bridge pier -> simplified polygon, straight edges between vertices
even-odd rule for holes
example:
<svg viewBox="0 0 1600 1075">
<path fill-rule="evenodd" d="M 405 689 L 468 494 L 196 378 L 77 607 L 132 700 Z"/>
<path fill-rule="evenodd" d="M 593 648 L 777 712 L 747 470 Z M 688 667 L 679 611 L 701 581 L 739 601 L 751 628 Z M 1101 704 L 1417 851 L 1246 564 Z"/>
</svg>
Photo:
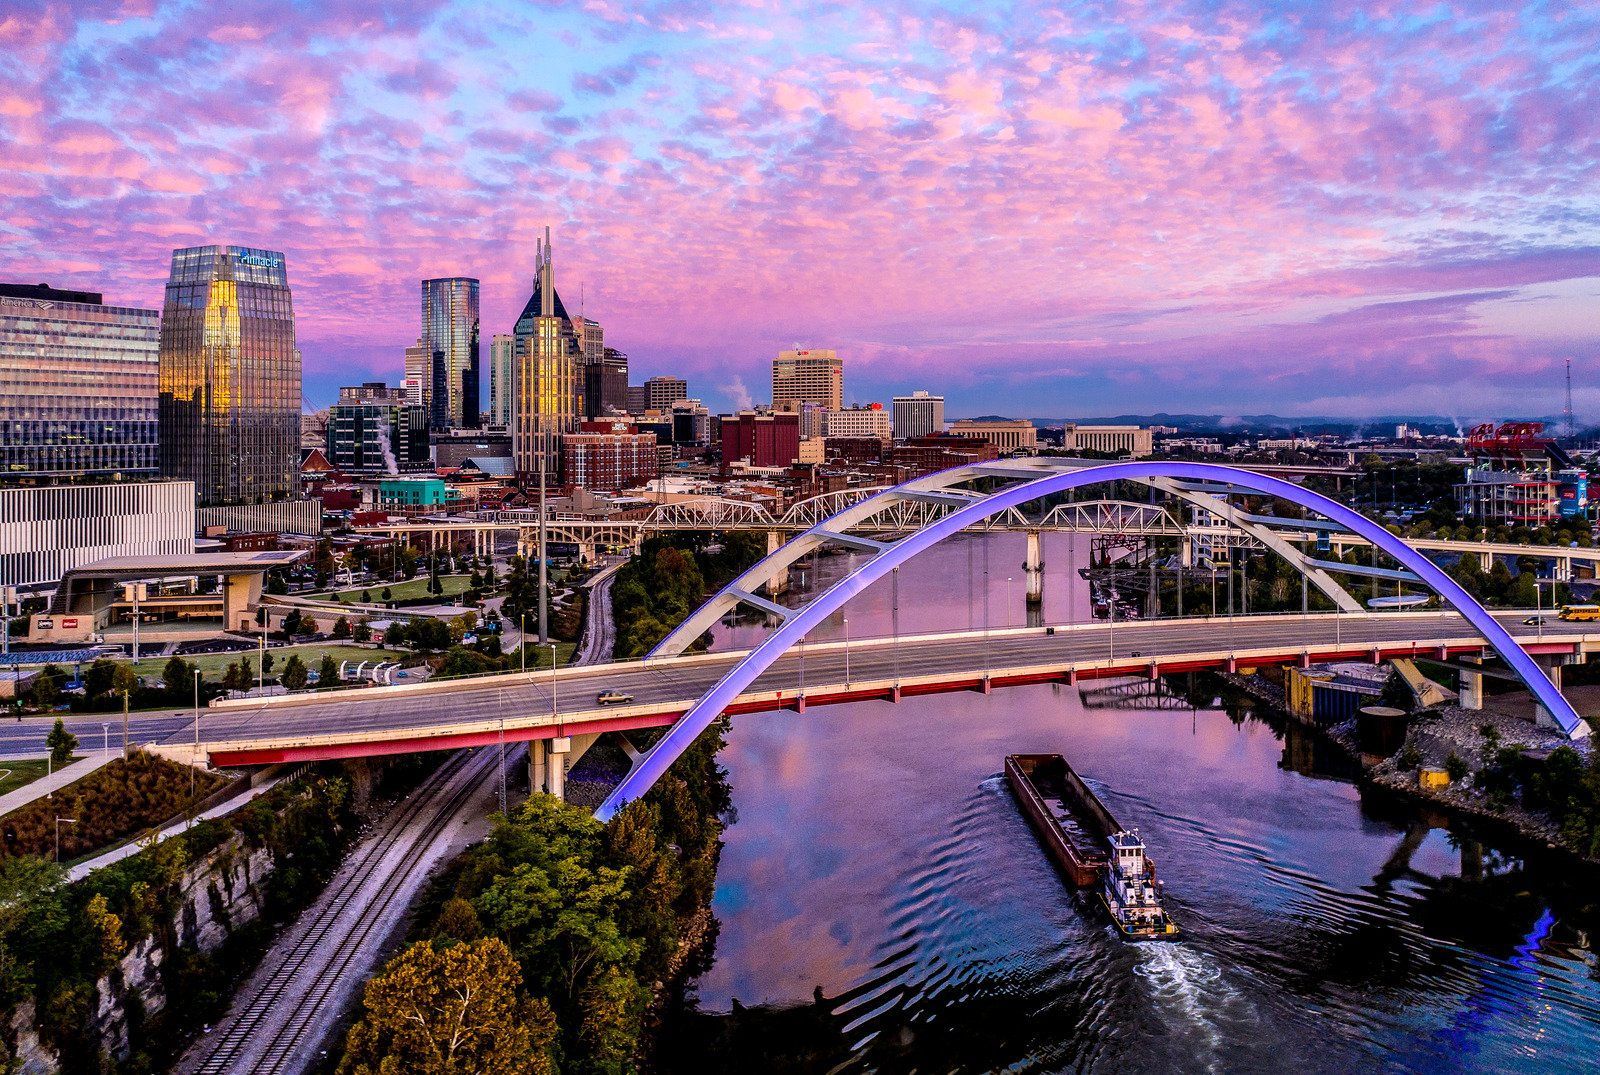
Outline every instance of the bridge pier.
<svg viewBox="0 0 1600 1075">
<path fill-rule="evenodd" d="M 1026 604 L 1031 605 L 1038 605 L 1042 603 L 1042 598 L 1044 575 L 1044 566 L 1042 558 L 1042 543 L 1040 530 L 1030 528 L 1026 534 L 1026 558 L 1024 566 L 1026 577 L 1027 589 Z"/>
<path fill-rule="evenodd" d="M 1537 657 L 1536 660 L 1557 690 L 1562 689 L 1562 668 L 1566 665 L 1582 662 L 1581 656 L 1574 654 L 1559 654 L 1546 657 Z M 1535 709 L 1535 725 L 1542 728 L 1560 728 L 1553 716 L 1545 706 L 1536 702 Z"/>
<path fill-rule="evenodd" d="M 789 588 L 789 569 L 785 565 L 769 577 L 765 584 L 768 595 L 774 597 L 787 592 Z M 786 542 L 786 538 L 783 532 L 776 530 L 768 530 L 767 535 L 767 548 L 769 557 L 778 551 Z"/>
<path fill-rule="evenodd" d="M 557 737 L 552 739 L 535 739 L 530 742 L 529 758 L 530 774 L 530 787 L 533 791 L 547 793 L 559 799 L 564 799 L 565 777 L 569 756 L 572 751 L 572 739 L 568 737 Z"/>
</svg>

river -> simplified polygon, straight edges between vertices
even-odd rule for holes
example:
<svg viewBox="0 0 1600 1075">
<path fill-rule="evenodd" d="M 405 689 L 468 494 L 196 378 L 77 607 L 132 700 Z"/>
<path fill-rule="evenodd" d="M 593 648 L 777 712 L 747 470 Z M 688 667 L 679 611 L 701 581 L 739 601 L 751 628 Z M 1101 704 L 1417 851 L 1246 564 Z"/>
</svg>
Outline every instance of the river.
<svg viewBox="0 0 1600 1075">
<path fill-rule="evenodd" d="M 713 907 L 721 929 L 712 961 L 668 1034 L 668 1069 L 906 1071 L 1568 1070 L 1588 1064 L 1600 1046 L 1600 988 L 1584 930 L 1596 918 L 1558 868 L 1525 866 L 1506 851 L 1430 825 L 1403 807 L 1369 805 L 1315 745 L 1217 698 L 1217 679 L 1028 687 L 735 718 L 724 754 L 739 818 L 728 830 Z M 1175 945 L 1117 940 L 1098 909 L 1063 887 L 998 775 L 1007 752 L 1061 751 L 1094 783 L 1115 816 L 1143 832 L 1187 939 Z M 1019 624 L 1024 619 L 1020 534 L 951 542 L 901 569 L 898 618 L 901 631 L 982 627 L 985 567 L 990 625 Z M 1086 588 L 1070 569 L 1087 561 L 1083 539 L 1049 536 L 1044 616 L 1054 623 L 1086 616 Z M 887 581 L 859 597 L 846 612 L 851 637 L 889 633 L 895 618 Z M 718 628 L 716 649 L 750 644 L 759 625 Z M 824 585 L 850 564 L 841 556 L 817 563 L 807 585 Z M 839 637 L 847 628 L 839 615 L 812 637 Z"/>
</svg>

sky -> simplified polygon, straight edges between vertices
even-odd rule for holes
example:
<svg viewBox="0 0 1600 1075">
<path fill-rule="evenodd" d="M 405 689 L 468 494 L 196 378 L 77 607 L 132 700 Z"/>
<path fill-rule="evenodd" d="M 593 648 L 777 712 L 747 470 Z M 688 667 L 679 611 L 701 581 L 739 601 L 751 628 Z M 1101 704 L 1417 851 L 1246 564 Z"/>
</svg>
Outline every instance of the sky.
<svg viewBox="0 0 1600 1075">
<path fill-rule="evenodd" d="M 596 319 L 643 377 L 677 372 L 714 408 L 766 397 L 774 352 L 795 345 L 836 348 L 846 360 L 846 399 L 866 402 L 919 388 L 944 392 L 952 415 L 1075 416 L 1131 412 L 1317 415 L 1442 414 L 1467 420 L 1560 412 L 1564 361 L 1572 360 L 1577 413 L 1600 419 L 1600 3 L 1571 3 L 979 3 L 654 0 L 209 2 L 0 0 L 0 279 L 96 289 L 118 304 L 159 307 L 171 249 L 216 241 L 286 253 L 310 402 L 326 403 L 342 383 L 400 376 L 403 348 L 418 336 L 420 278 L 464 274 L 482 279 L 482 337 L 509 331 L 531 287 L 535 236 L 552 227 L 558 287 L 568 307 Z"/>
</svg>

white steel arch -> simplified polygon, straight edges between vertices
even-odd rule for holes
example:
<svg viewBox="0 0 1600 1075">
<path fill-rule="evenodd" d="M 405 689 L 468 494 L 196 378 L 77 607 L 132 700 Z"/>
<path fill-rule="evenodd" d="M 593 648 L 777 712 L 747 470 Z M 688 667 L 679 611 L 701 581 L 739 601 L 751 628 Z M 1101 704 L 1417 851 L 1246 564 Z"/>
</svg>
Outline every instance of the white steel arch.
<svg viewBox="0 0 1600 1075">
<path fill-rule="evenodd" d="M 776 631 L 748 653 L 686 712 L 634 767 L 596 812 L 604 820 L 647 791 L 707 726 L 774 661 L 841 606 L 914 555 L 973 525 L 1038 499 L 1090 485 L 1122 480 L 1154 485 L 1164 482 L 1199 483 L 1209 493 L 1232 487 L 1282 499 L 1314 511 L 1374 543 L 1454 607 L 1507 664 L 1570 738 L 1587 737 L 1590 728 L 1545 674 L 1499 623 L 1443 570 L 1380 525 L 1344 505 L 1280 478 L 1215 464 L 1179 462 L 1120 462 L 1084 467 L 1080 462 L 1033 458 L 960 467 L 892 488 L 813 527 L 749 569 L 664 639 L 650 656 L 680 653 L 729 609 L 743 602 L 780 618 Z M 790 610 L 754 593 L 809 551 L 830 544 L 860 548 L 872 557 L 803 606 Z M 845 533 L 846 529 L 873 515 L 881 500 L 907 500 L 953 505 L 955 510 L 897 543 L 886 543 Z M 962 488 L 963 484 L 989 479 L 1012 483 L 985 494 Z"/>
</svg>

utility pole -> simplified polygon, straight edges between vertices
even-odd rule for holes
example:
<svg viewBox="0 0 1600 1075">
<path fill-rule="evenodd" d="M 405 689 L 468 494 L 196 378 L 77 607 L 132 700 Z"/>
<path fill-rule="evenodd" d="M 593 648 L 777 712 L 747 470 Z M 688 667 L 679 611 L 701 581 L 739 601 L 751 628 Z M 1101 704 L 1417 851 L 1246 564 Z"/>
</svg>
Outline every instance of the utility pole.
<svg viewBox="0 0 1600 1075">
<path fill-rule="evenodd" d="M 539 486 L 538 577 L 539 602 L 538 617 L 538 641 L 540 645 L 548 644 L 548 597 L 546 508 L 547 480 L 546 475 L 547 451 L 542 449 L 539 454 Z M 548 435 L 541 432 L 541 438 Z"/>
</svg>

